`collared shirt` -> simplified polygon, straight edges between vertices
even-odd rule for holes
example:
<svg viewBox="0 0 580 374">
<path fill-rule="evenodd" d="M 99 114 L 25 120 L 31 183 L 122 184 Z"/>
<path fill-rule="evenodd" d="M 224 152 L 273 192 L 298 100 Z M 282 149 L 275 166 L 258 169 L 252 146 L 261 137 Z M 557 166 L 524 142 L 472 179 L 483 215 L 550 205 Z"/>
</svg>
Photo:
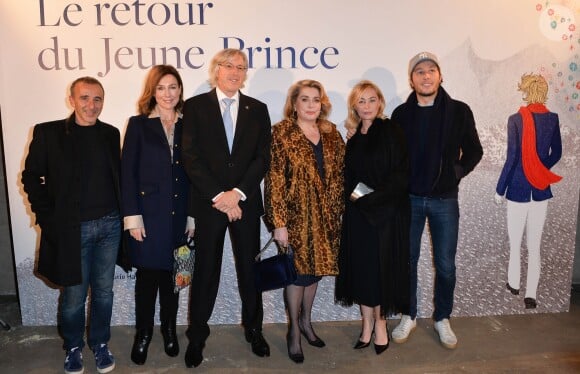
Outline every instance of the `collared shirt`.
<svg viewBox="0 0 580 374">
<path fill-rule="evenodd" d="M 230 114 L 232 119 L 233 125 L 233 130 L 234 134 L 235 134 L 239 104 L 239 91 L 231 97 L 226 96 L 217 86 L 216 88 L 216 92 L 220 107 L 222 118 L 226 107 L 226 105 L 223 101 L 224 98 L 234 99 L 234 102 L 230 106 Z"/>
<path fill-rule="evenodd" d="M 216 92 L 219 104 L 222 117 L 226 107 L 226 105 L 223 101 L 224 97 L 225 98 L 235 99 L 230 106 L 230 114 L 232 119 L 233 125 L 233 130 L 234 134 L 235 134 L 239 104 L 239 91 L 235 92 L 237 93 L 231 97 L 229 97 L 222 91 L 216 86 Z M 232 189 L 240 194 L 242 202 L 246 200 L 246 196 L 244 192 L 237 188 Z M 215 202 L 220 195 L 224 193 L 224 190 L 211 199 Z"/>
</svg>

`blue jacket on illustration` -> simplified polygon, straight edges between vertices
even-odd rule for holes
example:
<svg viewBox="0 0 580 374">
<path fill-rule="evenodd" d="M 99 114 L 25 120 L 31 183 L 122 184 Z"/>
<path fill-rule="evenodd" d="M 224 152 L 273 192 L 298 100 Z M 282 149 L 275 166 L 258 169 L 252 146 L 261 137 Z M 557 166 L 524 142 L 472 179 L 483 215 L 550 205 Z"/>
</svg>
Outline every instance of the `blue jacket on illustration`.
<svg viewBox="0 0 580 374">
<path fill-rule="evenodd" d="M 523 123 L 522 116 L 518 113 L 510 116 L 508 120 L 508 144 L 506 159 L 504 166 L 497 184 L 496 191 L 499 195 L 505 195 L 508 200 L 516 202 L 542 201 L 553 197 L 551 190 L 549 186 L 543 190 L 536 189 L 529 183 L 524 174 L 522 163 L 522 135 Z M 538 156 L 543 164 L 550 170 L 560 159 L 562 154 L 562 148 L 558 114 L 551 112 L 546 113 L 533 113 L 534 123 L 536 134 L 536 147 Z"/>
</svg>

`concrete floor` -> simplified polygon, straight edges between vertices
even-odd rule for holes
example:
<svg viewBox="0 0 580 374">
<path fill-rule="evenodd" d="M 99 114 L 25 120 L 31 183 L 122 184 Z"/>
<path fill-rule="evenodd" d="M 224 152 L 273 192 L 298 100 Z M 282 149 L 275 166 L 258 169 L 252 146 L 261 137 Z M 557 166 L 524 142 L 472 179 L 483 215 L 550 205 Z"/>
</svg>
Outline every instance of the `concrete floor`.
<svg viewBox="0 0 580 374">
<path fill-rule="evenodd" d="M 440 345 L 431 320 L 422 319 L 406 344 L 399 345 L 392 343 L 389 349 L 378 357 L 372 347 L 356 351 L 351 348 L 359 333 L 359 322 L 338 322 L 316 323 L 315 329 L 328 345 L 321 349 L 309 346 L 303 339 L 304 363 L 299 365 L 290 361 L 286 352 L 285 338 L 286 326 L 282 324 L 264 325 L 264 334 L 271 347 L 271 357 L 259 358 L 251 353 L 249 344 L 244 341 L 242 327 L 229 325 L 213 326 L 204 353 L 204 362 L 196 369 L 187 369 L 184 364 L 183 355 L 187 342 L 184 325 L 178 327 L 182 351 L 176 359 L 164 355 L 161 335 L 157 328 L 150 347 L 148 361 L 144 366 L 134 365 L 129 359 L 134 330 L 128 326 L 113 327 L 110 348 L 116 357 L 116 373 L 319 373 L 327 372 L 346 373 L 550 373 L 580 373 L 580 291 L 576 288 L 572 293 L 570 311 L 566 313 L 513 315 L 507 316 L 453 318 L 452 324 L 460 342 L 455 350 L 447 350 Z M 0 318 L 12 326 L 9 331 L 0 330 L 0 373 L 63 373 L 64 353 L 61 348 L 62 342 L 54 326 L 38 327 L 25 327 L 21 326 L 17 302 L 3 296 L 0 300 Z M 97 373 L 91 352 L 85 348 L 85 373 Z M 396 325 L 397 321 L 393 320 L 388 322 L 391 329 Z"/>
</svg>

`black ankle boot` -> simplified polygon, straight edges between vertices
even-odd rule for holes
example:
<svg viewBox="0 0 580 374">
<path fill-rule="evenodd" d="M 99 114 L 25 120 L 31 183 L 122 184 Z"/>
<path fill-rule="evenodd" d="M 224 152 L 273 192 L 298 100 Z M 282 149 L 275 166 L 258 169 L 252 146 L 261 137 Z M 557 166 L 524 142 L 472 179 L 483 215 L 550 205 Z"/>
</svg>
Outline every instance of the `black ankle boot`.
<svg viewBox="0 0 580 374">
<path fill-rule="evenodd" d="M 136 333 L 131 353 L 131 359 L 134 363 L 138 365 L 142 365 L 146 362 L 148 349 L 152 337 L 153 329 L 151 328 L 144 329 L 138 329 L 137 333 Z"/>
<path fill-rule="evenodd" d="M 164 342 L 164 348 L 167 355 L 171 357 L 176 357 L 179 353 L 179 345 L 177 337 L 176 328 L 176 321 L 171 321 L 165 324 L 162 324 L 161 329 L 162 334 Z"/>
</svg>

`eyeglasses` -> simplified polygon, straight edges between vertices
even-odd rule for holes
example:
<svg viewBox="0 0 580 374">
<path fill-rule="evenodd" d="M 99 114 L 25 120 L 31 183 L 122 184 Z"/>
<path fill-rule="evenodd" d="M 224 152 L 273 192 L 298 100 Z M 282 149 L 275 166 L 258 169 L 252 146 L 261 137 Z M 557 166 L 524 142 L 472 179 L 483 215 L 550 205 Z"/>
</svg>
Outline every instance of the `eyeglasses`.
<svg viewBox="0 0 580 374">
<path fill-rule="evenodd" d="M 235 69 L 236 69 L 240 72 L 244 72 L 249 69 L 248 68 L 244 66 L 240 65 L 234 66 L 234 65 L 230 63 L 227 63 L 223 64 L 217 64 L 220 66 L 224 67 L 226 70 L 231 71 Z"/>
</svg>

